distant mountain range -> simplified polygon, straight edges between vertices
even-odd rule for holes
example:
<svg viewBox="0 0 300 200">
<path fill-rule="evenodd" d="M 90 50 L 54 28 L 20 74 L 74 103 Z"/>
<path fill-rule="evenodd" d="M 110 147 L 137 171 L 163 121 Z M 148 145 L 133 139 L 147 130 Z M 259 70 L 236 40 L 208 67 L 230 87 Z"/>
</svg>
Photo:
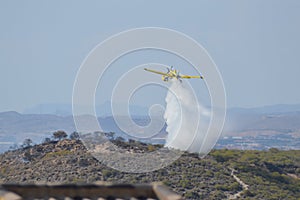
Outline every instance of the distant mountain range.
<svg viewBox="0 0 300 200">
<path fill-rule="evenodd" d="M 300 111 L 300 104 L 276 104 L 278 105 L 261 106 L 263 107 L 245 108 L 237 107 L 229 108 L 228 111 L 231 114 L 276 114 L 292 112 Z M 72 115 L 72 104 L 57 104 L 53 103 L 51 104 L 39 104 L 24 110 L 21 114 L 48 114 L 62 116 L 68 116 Z M 111 108 L 111 103 L 108 101 L 100 105 L 97 105 L 95 109 L 98 116 L 103 117 L 110 116 L 112 115 Z M 148 108 L 143 106 L 131 105 L 130 104 L 129 108 L 131 115 L 144 116 L 148 114 Z M 119 104 L 114 106 L 118 107 L 125 106 L 125 104 Z M 83 109 L 86 106 L 78 106 Z"/>
<path fill-rule="evenodd" d="M 230 108 L 229 111 L 233 113 L 242 113 L 265 114 L 276 114 L 292 112 L 300 111 L 300 104 L 279 104 L 275 105 L 271 105 L 259 107 L 249 108 L 240 108 L 238 107 L 234 108 Z"/>
<path fill-rule="evenodd" d="M 62 130 L 70 134 L 76 130 L 75 124 L 72 116 L 61 116 L 50 114 L 21 114 L 14 111 L 4 112 L 0 113 L 0 152 L 7 149 L 11 146 L 15 144 L 19 144 L 23 142 L 26 138 L 32 139 L 35 143 L 39 143 L 47 137 L 51 137 L 53 132 L 58 130 Z M 99 117 L 98 120 L 104 132 L 115 132 L 117 136 L 121 136 L 128 139 L 131 136 L 127 136 L 118 126 L 112 116 L 107 117 Z M 146 126 L 150 122 L 150 118 L 143 116 L 134 116 L 133 119 L 138 125 L 142 126 Z M 128 130 L 135 132 L 135 129 L 131 127 L 127 127 Z M 85 119 L 89 119 L 90 116 L 79 116 Z M 161 134 L 165 133 L 165 127 L 161 130 Z M 158 136 L 160 138 L 164 136 Z"/>
<path fill-rule="evenodd" d="M 72 111 L 72 105 L 70 104 L 39 104 L 24 110 L 22 113 L 25 114 L 48 114 L 62 116 L 71 116 L 73 112 Z M 106 102 L 100 105 L 95 105 L 95 109 L 97 116 L 103 117 L 112 116 L 111 106 L 111 102 Z M 148 114 L 148 108 L 146 107 L 135 105 L 130 105 L 129 108 L 130 114 L 133 115 L 140 116 L 144 116 Z M 114 104 L 114 108 L 117 110 L 122 107 L 127 105 L 123 104 Z M 78 105 L 79 110 L 83 110 L 82 111 L 86 110 L 87 106 L 82 105 Z"/>
<path fill-rule="evenodd" d="M 13 111 L 0 113 L 0 152 L 8 149 L 8 147 L 15 143 L 21 143 L 26 138 L 31 138 L 34 142 L 39 143 L 46 137 L 50 137 L 55 130 L 63 130 L 70 134 L 71 133 L 76 130 L 74 123 L 73 118 L 70 114 L 71 110 L 70 106 L 66 105 L 57 106 L 57 105 L 48 106 L 44 105 L 40 105 L 33 109 L 28 110 L 22 114 Z M 223 135 L 239 136 L 263 134 L 292 134 L 297 137 L 300 137 L 300 104 L 298 105 L 278 105 L 255 108 L 234 108 L 228 109 Z M 113 132 L 123 135 L 123 133 L 117 125 L 113 117 L 109 115 L 108 108 L 101 113 L 107 113 L 98 119 L 104 131 Z M 131 108 L 134 112 L 133 120 L 140 125 L 147 125 L 150 120 L 144 113 L 148 113 L 147 108 L 135 106 Z M 165 127 L 161 130 L 160 137 L 162 138 L 166 136 Z M 132 129 L 133 133 L 136 130 Z M 40 112 L 35 111 L 40 110 Z"/>
<path fill-rule="evenodd" d="M 233 108 L 228 110 L 227 115 L 225 126 L 225 132 L 228 134 L 240 134 L 243 132 L 247 132 L 248 134 L 252 132 L 258 132 L 269 131 L 281 133 L 299 134 L 300 138 L 300 105 L 276 105 L 272 106 L 268 106 L 255 108 Z"/>
</svg>

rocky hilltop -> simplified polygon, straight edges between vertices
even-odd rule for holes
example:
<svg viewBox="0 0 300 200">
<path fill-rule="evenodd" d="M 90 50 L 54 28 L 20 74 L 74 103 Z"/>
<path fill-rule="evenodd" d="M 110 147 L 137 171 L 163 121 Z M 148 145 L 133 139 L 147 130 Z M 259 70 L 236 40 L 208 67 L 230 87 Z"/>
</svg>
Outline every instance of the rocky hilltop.
<svg viewBox="0 0 300 200">
<path fill-rule="evenodd" d="M 51 141 L 42 144 L 6 152 L 0 155 L 0 182 L 5 183 L 92 183 L 98 181 L 106 181 L 116 183 L 139 183 L 162 182 L 188 199 L 224 199 L 228 198 L 233 199 L 240 197 L 247 199 L 296 199 L 300 198 L 300 194 L 299 190 L 300 186 L 300 151 L 279 151 L 275 149 L 263 152 L 255 151 L 221 150 L 214 151 L 204 159 L 200 159 L 197 155 L 193 154 L 184 153 L 180 158 L 170 165 L 157 171 L 145 173 L 126 173 L 117 171 L 106 166 L 93 157 L 80 140 L 74 140 L 67 139 L 59 141 Z M 136 142 L 113 141 L 119 146 L 125 149 L 126 152 L 138 151 L 137 152 L 153 151 L 162 147 L 158 145 L 152 145 Z"/>
</svg>

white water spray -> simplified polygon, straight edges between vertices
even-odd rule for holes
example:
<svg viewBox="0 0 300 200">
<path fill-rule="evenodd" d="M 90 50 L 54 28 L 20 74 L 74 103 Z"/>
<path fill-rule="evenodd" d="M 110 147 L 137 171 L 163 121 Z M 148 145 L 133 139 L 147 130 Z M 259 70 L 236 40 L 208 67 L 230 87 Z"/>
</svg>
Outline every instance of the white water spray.
<svg viewBox="0 0 300 200">
<path fill-rule="evenodd" d="M 177 80 L 171 80 L 171 84 L 165 100 L 167 104 L 164 116 L 165 120 L 166 120 L 168 136 L 167 137 L 165 146 L 171 148 L 177 149 L 185 151 L 201 153 L 201 149 L 203 142 L 205 138 L 205 132 L 203 127 L 203 123 L 200 123 L 200 113 L 202 118 L 206 116 L 201 114 L 208 112 L 201 106 L 200 106 L 194 93 L 190 85 L 185 82 L 182 83 Z"/>
</svg>

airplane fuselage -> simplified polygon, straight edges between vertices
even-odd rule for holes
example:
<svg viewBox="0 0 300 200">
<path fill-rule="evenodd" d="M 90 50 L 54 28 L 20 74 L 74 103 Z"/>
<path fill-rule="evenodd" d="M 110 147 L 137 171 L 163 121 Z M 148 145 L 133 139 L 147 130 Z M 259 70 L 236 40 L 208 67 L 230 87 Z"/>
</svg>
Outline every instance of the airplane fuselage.
<svg viewBox="0 0 300 200">
<path fill-rule="evenodd" d="M 203 79 L 203 77 L 201 76 L 195 76 L 185 75 L 179 74 L 179 71 L 174 69 L 172 68 L 174 67 L 168 68 L 167 66 L 167 70 L 169 70 L 165 73 L 166 72 L 162 72 L 150 69 L 144 68 L 144 70 L 154 73 L 162 75 L 162 80 L 165 81 L 169 81 L 167 80 L 175 78 L 176 80 L 183 81 L 180 79 L 186 78 L 184 79 L 197 78 Z"/>
<path fill-rule="evenodd" d="M 177 70 L 171 70 L 166 74 L 168 75 L 162 75 L 162 80 L 164 81 L 168 81 L 169 79 L 173 79 L 174 78 L 179 79 Z"/>
</svg>

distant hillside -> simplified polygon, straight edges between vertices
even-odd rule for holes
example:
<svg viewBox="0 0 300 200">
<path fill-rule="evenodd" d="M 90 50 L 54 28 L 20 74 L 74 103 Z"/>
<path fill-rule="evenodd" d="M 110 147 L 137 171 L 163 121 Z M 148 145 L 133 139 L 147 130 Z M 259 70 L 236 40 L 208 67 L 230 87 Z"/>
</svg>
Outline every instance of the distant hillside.
<svg viewBox="0 0 300 200">
<path fill-rule="evenodd" d="M 4 112 L 0 114 L 0 143 L 2 143 L 0 146 L 0 152 L 7 150 L 14 144 L 18 144 L 23 143 L 24 139 L 28 138 L 32 139 L 35 143 L 39 143 L 46 137 L 50 137 L 53 132 L 59 129 L 64 130 L 68 132 L 73 132 L 75 129 L 74 123 L 72 117 L 64 117 L 53 115 L 46 115 L 30 114 L 26 115 L 15 112 Z"/>
<path fill-rule="evenodd" d="M 229 111 L 226 119 L 225 128 L 226 134 L 231 135 L 229 134 L 236 135 L 240 135 L 244 132 L 250 133 L 251 131 L 258 132 L 262 133 L 272 131 L 274 135 L 275 133 L 282 134 L 280 133 L 289 134 L 295 134 L 300 136 L 300 111 L 288 112 L 283 113 L 265 114 L 250 113 L 240 112 L 235 112 Z"/>
<path fill-rule="evenodd" d="M 24 110 L 22 113 L 25 114 L 46 114 L 62 116 L 71 116 L 73 112 L 72 111 L 72 105 L 70 104 L 63 104 L 53 103 L 51 104 L 39 104 Z M 97 116 L 103 117 L 112 116 L 111 105 L 111 103 L 112 102 L 108 101 L 100 105 L 95 106 L 95 111 L 96 109 Z M 130 105 L 129 108 L 131 116 L 132 115 L 143 116 L 148 114 L 148 108 L 146 107 L 134 105 Z M 114 110 L 119 110 L 117 109 L 126 106 L 125 102 L 124 104 L 114 104 L 114 108 L 117 108 Z M 79 106 L 81 105 L 77 106 L 80 110 L 87 110 L 86 107 L 88 106 Z"/>
<path fill-rule="evenodd" d="M 58 142 L 52 142 L 0 154 L 0 182 L 5 183 L 91 183 L 97 181 L 107 181 L 117 183 L 145 183 L 161 181 L 177 192 L 181 194 L 187 199 L 221 199 L 232 198 L 240 196 L 244 199 L 300 199 L 300 151 L 280 151 L 273 149 L 265 151 L 214 150 L 210 155 L 201 160 L 196 154 L 185 154 L 172 164 L 162 169 L 153 172 L 137 174 L 123 173 L 109 168 L 99 162 L 90 155 L 80 141 L 72 140 L 63 140 Z M 132 150 L 142 152 L 152 151 L 162 147 L 160 146 L 147 145 L 139 142 L 126 143 L 118 141 L 118 146 L 128 151 Z"/>
<path fill-rule="evenodd" d="M 223 136 L 254 136 L 268 134 L 268 135 L 285 134 L 291 135 L 294 138 L 300 138 L 300 111 L 300 105 L 276 105 L 266 107 L 247 109 L 239 108 L 229 109 L 227 115 Z M 31 138 L 36 143 L 40 143 L 45 137 L 49 137 L 55 130 L 63 130 L 70 133 L 76 130 L 72 116 L 63 116 L 51 114 L 21 114 L 13 111 L 11 112 L 4 112 L 0 113 L 0 153 L 6 150 L 15 143 L 22 143 L 25 138 Z M 123 135 L 123 137 L 127 137 L 117 125 L 113 117 L 111 116 L 97 118 L 104 131 L 109 132 L 114 132 L 117 134 Z M 146 116 L 140 116 L 136 115 L 133 120 L 139 125 L 147 125 L 150 119 Z M 166 125 L 165 125 L 157 138 L 163 138 L 157 142 L 163 144 L 163 140 L 166 136 Z M 135 129 L 131 127 L 126 127 L 133 133 L 135 133 Z M 63 108 L 69 109 L 68 105 L 62 105 Z M 145 110 L 135 107 L 137 114 L 139 110 Z M 51 111 L 51 105 L 48 110 Z"/>
<path fill-rule="evenodd" d="M 291 112 L 300 111 L 300 104 L 279 104 L 277 105 L 272 105 L 259 107 L 247 108 L 238 107 L 228 108 L 228 113 L 239 114 L 274 114 L 287 113 Z M 21 114 L 46 114 L 62 116 L 72 116 L 72 104 L 63 104 L 53 103 L 51 104 L 39 104 L 24 110 Z M 106 102 L 96 106 L 96 112 L 99 117 L 106 117 L 112 115 L 111 108 L 111 102 Z M 129 108 L 131 115 L 140 116 L 144 116 L 148 114 L 148 108 L 142 106 L 130 105 L 130 108 Z M 125 104 L 118 104 L 117 107 L 125 106 Z M 85 106 L 78 106 L 84 111 Z"/>
<path fill-rule="evenodd" d="M 259 107 L 249 108 L 238 108 L 240 107 L 234 108 L 230 108 L 229 111 L 233 113 L 237 113 L 242 114 L 240 113 L 257 114 L 277 114 L 284 113 L 295 112 L 299 111 L 300 113 L 300 104 L 279 104 L 275 105 L 271 105 Z"/>
<path fill-rule="evenodd" d="M 239 132 L 249 130 L 275 130 L 283 133 L 295 131 L 300 131 L 300 104 L 290 105 L 280 104 L 278 105 L 266 106 L 262 107 L 252 108 L 232 108 L 227 111 L 227 119 L 225 127 L 227 130 Z"/>
<path fill-rule="evenodd" d="M 51 131 L 59 129 L 59 127 L 67 131 L 74 131 L 75 125 L 74 127 L 73 117 L 69 116 L 70 117 L 63 117 L 55 115 L 43 114 L 22 114 L 15 112 L 2 112 L 4 113 L 0 113 L 0 133 L 7 133 L 12 134 L 24 132 L 22 133 L 34 133 Z"/>
<path fill-rule="evenodd" d="M 11 112 L 4 112 L 0 113 L 0 152 L 7 150 L 14 144 L 21 144 L 26 138 L 30 138 L 36 143 L 41 143 L 44 138 L 52 136 L 52 133 L 58 130 L 63 130 L 69 133 L 76 131 L 75 125 L 72 116 L 61 116 L 46 114 L 21 114 L 13 111 Z M 118 126 L 112 117 L 102 117 L 98 119 L 103 131 L 110 132 L 114 132 L 118 135 L 128 138 Z M 134 117 L 133 120 L 139 125 L 147 125 L 151 120 L 147 117 Z M 134 128 L 128 127 L 130 131 L 135 132 Z M 161 132 L 165 133 L 163 129 Z"/>
</svg>

